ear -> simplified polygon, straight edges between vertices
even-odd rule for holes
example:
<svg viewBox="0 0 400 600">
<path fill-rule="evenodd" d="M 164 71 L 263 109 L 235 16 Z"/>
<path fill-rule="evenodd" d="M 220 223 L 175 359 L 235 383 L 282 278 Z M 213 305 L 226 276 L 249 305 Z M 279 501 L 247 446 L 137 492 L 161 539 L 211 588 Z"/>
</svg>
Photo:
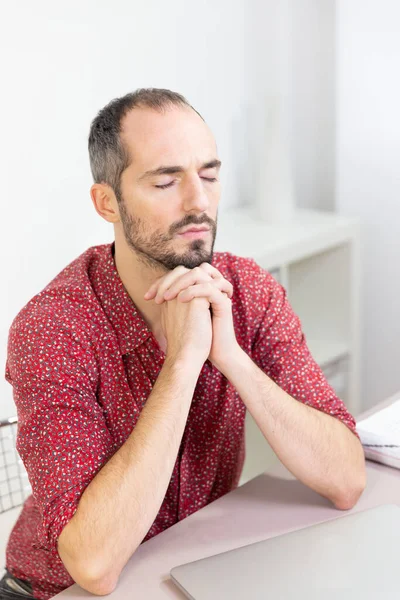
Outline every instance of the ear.
<svg viewBox="0 0 400 600">
<path fill-rule="evenodd" d="M 90 193 L 93 204 L 97 213 L 108 222 L 113 223 L 117 223 L 120 221 L 120 217 L 117 199 L 113 190 L 108 184 L 98 183 L 94 183 L 90 189 Z"/>
</svg>

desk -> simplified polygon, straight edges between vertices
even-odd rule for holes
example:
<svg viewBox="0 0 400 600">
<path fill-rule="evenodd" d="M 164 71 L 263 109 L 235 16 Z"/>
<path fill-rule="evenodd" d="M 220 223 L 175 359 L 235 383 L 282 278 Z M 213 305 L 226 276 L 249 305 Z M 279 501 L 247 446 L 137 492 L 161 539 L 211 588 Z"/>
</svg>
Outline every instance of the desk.
<svg viewBox="0 0 400 600">
<path fill-rule="evenodd" d="M 147 600 L 182 600 L 186 598 L 175 586 L 170 579 L 169 572 L 172 567 L 281 534 L 313 524 L 325 521 L 387 503 L 400 504 L 400 471 L 383 465 L 367 462 L 367 487 L 357 505 L 350 511 L 342 512 L 335 509 L 329 502 L 299 482 L 281 465 L 257 477 L 165 531 L 140 546 L 122 572 L 119 583 L 115 591 L 107 597 L 111 600 L 125 600 L 132 597 Z M 93 596 L 75 585 L 55 597 L 85 599 Z M 376 407 L 372 412 L 390 403 L 393 398 Z"/>
</svg>

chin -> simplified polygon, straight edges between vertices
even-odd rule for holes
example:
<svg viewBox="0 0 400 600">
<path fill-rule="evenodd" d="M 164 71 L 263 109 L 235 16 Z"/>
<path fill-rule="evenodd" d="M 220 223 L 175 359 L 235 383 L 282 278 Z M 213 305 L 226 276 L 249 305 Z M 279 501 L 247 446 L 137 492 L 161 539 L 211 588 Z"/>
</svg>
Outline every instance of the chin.
<svg viewBox="0 0 400 600">
<path fill-rule="evenodd" d="M 213 251 L 208 250 L 203 247 L 199 248 L 194 248 L 192 247 L 183 252 L 176 252 L 172 251 L 163 257 L 162 263 L 168 270 L 172 270 L 179 266 L 183 266 L 188 269 L 192 269 L 200 265 L 205 262 L 211 263 L 213 255 Z"/>
</svg>

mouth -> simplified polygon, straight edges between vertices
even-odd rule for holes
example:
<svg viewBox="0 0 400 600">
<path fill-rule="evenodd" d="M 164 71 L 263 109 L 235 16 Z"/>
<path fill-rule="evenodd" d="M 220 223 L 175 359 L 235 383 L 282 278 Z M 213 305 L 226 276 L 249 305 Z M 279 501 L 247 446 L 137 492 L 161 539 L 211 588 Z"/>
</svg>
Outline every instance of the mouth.
<svg viewBox="0 0 400 600">
<path fill-rule="evenodd" d="M 189 229 L 182 233 L 179 233 L 178 236 L 181 237 L 185 239 L 193 239 L 205 237 L 209 232 L 210 230 L 211 229 L 203 227 L 205 228 L 193 228 Z"/>
</svg>

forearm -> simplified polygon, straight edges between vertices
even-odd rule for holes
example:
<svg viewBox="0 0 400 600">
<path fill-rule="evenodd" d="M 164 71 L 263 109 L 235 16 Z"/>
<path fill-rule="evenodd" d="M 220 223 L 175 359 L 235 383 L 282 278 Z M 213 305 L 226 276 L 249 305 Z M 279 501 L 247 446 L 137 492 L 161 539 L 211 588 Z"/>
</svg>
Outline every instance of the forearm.
<svg viewBox="0 0 400 600">
<path fill-rule="evenodd" d="M 76 512 L 59 537 L 58 551 L 64 564 L 74 580 L 93 593 L 108 593 L 115 587 L 121 570 L 142 541 L 156 517 L 165 495 L 175 463 L 199 373 L 187 363 L 174 362 L 167 359 L 134 429 L 128 439 L 99 472 L 83 493 Z"/>
<path fill-rule="evenodd" d="M 356 436 L 342 423 L 336 418 L 301 403 L 294 399 L 275 384 L 243 351 L 239 351 L 232 360 L 225 374 L 237 390 L 263 434 L 280 460 L 296 478 L 333 502 L 337 508 L 343 509 L 352 508 L 365 486 L 365 462 L 362 447 Z"/>
</svg>

